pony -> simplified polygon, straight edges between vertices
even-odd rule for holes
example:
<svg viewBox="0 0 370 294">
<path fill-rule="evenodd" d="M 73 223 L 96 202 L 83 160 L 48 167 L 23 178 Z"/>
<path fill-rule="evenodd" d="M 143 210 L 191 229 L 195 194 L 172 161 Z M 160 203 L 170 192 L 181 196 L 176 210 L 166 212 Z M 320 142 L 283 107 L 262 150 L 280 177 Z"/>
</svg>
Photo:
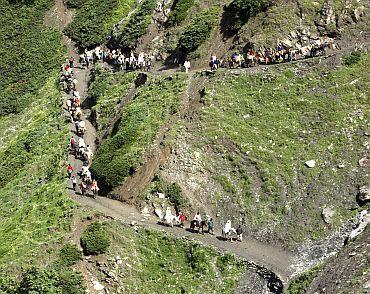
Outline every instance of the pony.
<svg viewBox="0 0 370 294">
<path fill-rule="evenodd" d="M 229 219 L 225 224 L 225 225 L 222 230 L 222 237 L 226 240 L 230 240 L 232 243 L 232 234 L 236 235 L 236 231 L 234 227 L 233 229 L 231 226 L 231 222 Z"/>
<path fill-rule="evenodd" d="M 202 233 L 203 235 L 204 231 L 204 227 L 206 227 L 207 226 L 206 221 L 202 220 L 201 222 L 200 220 L 200 224 L 197 220 L 192 220 L 190 223 L 190 230 L 194 232 L 197 230 L 197 233 Z"/>
</svg>

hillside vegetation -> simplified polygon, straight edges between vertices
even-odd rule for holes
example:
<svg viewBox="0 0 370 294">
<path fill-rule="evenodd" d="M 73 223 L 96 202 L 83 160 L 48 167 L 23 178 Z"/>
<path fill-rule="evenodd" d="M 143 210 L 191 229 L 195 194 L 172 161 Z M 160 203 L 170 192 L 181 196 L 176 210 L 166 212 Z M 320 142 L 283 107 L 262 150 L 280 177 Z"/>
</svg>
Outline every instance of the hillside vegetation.
<svg viewBox="0 0 370 294">
<path fill-rule="evenodd" d="M 38 265 L 47 261 L 52 255 L 48 248 L 59 241 L 69 230 L 70 221 L 76 205 L 67 196 L 64 177 L 64 165 L 67 130 L 63 119 L 60 115 L 61 96 L 56 84 L 59 68 L 63 59 L 64 49 L 60 41 L 61 35 L 57 31 L 43 27 L 43 15 L 52 5 L 54 1 L 36 0 L 30 3 L 1 1 L 0 8 L 1 37 L 0 51 L 3 57 L 0 63 L 1 72 L 0 95 L 0 212 L 0 280 L 16 275 L 22 266 L 34 264 Z"/>
<path fill-rule="evenodd" d="M 139 166 L 142 160 L 142 156 L 153 141 L 157 133 L 162 125 L 166 124 L 172 114 L 178 111 L 180 96 L 185 89 L 185 75 L 176 75 L 174 76 L 150 76 L 145 86 L 140 88 L 132 101 L 125 105 L 120 121 L 115 133 L 102 144 L 98 151 L 91 168 L 95 175 L 106 184 L 110 188 L 116 187 L 124 182 L 128 175 Z"/>
<path fill-rule="evenodd" d="M 60 42 L 60 34 L 54 30 L 43 27 L 43 15 L 53 4 L 53 0 L 35 0 L 29 6 L 20 2 L 12 2 L 5 0 L 0 0 L 0 38 L 2 41 L 0 45 L 0 53 L 2 57 L 0 63 L 0 116 L 6 115 L 12 113 L 17 113 L 21 111 L 37 98 L 38 92 L 45 82 L 45 78 L 51 70 L 59 67 L 62 60 L 63 48 Z"/>
<path fill-rule="evenodd" d="M 175 239 L 157 232 L 145 230 L 134 231 L 114 222 L 107 224 L 107 229 L 110 233 L 114 241 L 115 246 L 111 249 L 110 254 L 114 259 L 117 255 L 121 257 L 126 262 L 125 266 L 120 267 L 117 275 L 121 274 L 126 281 L 118 287 L 121 291 L 131 293 L 146 293 L 151 292 L 155 293 L 162 292 L 178 293 L 189 292 L 189 293 L 198 292 L 201 288 L 203 293 L 231 293 L 237 285 L 237 279 L 245 270 L 243 262 L 238 261 L 230 254 L 220 254 L 213 249 L 184 239 Z"/>
<path fill-rule="evenodd" d="M 189 193 L 196 193 L 199 202 L 206 201 L 215 208 L 214 213 L 221 213 L 225 217 L 231 213 L 237 220 L 239 215 L 246 215 L 247 225 L 253 235 L 294 244 L 309 238 L 315 240 L 331 232 L 333 228 L 324 223 L 321 215 L 323 207 L 331 207 L 336 211 L 331 225 L 338 226 L 355 214 L 357 187 L 366 184 L 367 173 L 357 163 L 366 153 L 369 147 L 365 134 L 368 123 L 368 112 L 369 98 L 366 93 L 369 80 L 363 73 L 367 71 L 368 55 L 364 54 L 357 63 L 334 69 L 318 65 L 312 67 L 296 65 L 268 69 L 256 74 L 234 74 L 230 71 L 220 71 L 214 74 L 206 88 L 205 107 L 198 109 L 198 118 L 188 133 L 180 130 L 174 148 L 180 151 L 180 161 L 189 158 L 197 168 L 191 172 L 180 164 L 175 167 L 169 162 L 165 177 L 172 179 L 180 179 L 182 188 L 189 189 L 186 174 L 197 179 L 199 189 Z M 184 142 L 192 152 L 198 152 L 199 162 L 190 155 L 181 153 Z M 309 160 L 315 160 L 316 166 L 309 169 L 304 163 Z"/>
<path fill-rule="evenodd" d="M 82 2 L 70 1 L 66 3 L 72 6 L 78 7 L 76 14 L 72 22 L 66 27 L 64 31 L 80 48 L 91 47 L 106 43 L 111 33 L 113 26 L 128 14 L 135 5 L 135 0 L 98 0 L 87 0 Z"/>
</svg>

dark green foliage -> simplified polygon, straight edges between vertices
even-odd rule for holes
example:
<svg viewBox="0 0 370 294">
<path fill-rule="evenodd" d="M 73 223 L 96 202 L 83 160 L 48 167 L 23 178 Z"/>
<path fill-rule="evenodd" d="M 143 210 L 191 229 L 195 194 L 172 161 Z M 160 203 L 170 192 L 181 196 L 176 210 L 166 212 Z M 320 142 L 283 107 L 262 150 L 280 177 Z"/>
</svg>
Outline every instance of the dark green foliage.
<svg viewBox="0 0 370 294">
<path fill-rule="evenodd" d="M 88 226 L 81 236 L 80 241 L 82 247 L 85 255 L 95 255 L 103 253 L 107 250 L 110 244 L 110 241 L 107 234 L 105 230 L 100 223 L 94 222 Z"/>
<path fill-rule="evenodd" d="M 352 52 L 348 55 L 343 57 L 343 63 L 347 66 L 351 66 L 358 63 L 361 59 L 362 53 L 361 55 L 361 51 L 357 50 Z"/>
<path fill-rule="evenodd" d="M 178 47 L 183 53 L 187 54 L 194 51 L 209 37 L 212 30 L 217 22 L 219 10 L 217 6 L 212 8 L 204 11 L 198 14 L 194 19 L 184 30 L 179 39 Z"/>
<path fill-rule="evenodd" d="M 189 9 L 194 5 L 195 0 L 178 0 L 173 3 L 170 14 L 166 23 L 166 26 L 169 27 L 177 25 L 184 21 L 188 14 Z"/>
<path fill-rule="evenodd" d="M 88 0 L 64 0 L 65 5 L 69 8 L 78 8 L 82 7 L 82 5 Z"/>
<path fill-rule="evenodd" d="M 188 248 L 187 255 L 187 259 L 191 267 L 195 273 L 203 274 L 207 274 L 211 272 L 212 272 L 210 251 L 206 248 L 198 244 L 193 244 Z"/>
<path fill-rule="evenodd" d="M 21 3 L 11 4 L 5 0 L 0 0 L 0 39 L 2 40 L 0 46 L 0 54 L 1 58 L 0 63 L 0 116 L 21 111 L 35 98 L 34 96 L 43 84 L 48 73 L 53 69 L 60 66 L 62 59 L 62 48 L 60 40 L 60 34 L 53 30 L 45 28 L 42 23 L 44 14 L 47 9 L 51 7 L 53 1 L 49 0 L 37 0 L 26 5 Z"/>
<path fill-rule="evenodd" d="M 167 183 L 161 178 L 157 176 L 154 181 L 154 186 L 152 190 L 150 191 L 153 193 L 164 193 L 169 201 L 178 209 L 182 209 L 187 208 L 190 206 L 189 200 L 183 196 L 181 187 L 176 183 L 169 184 Z"/>
<path fill-rule="evenodd" d="M 72 244 L 67 244 L 61 249 L 59 257 L 60 264 L 67 266 L 71 266 L 75 264 L 77 262 L 81 260 L 82 260 L 82 255 L 80 251 L 78 249 L 76 245 Z"/>
<path fill-rule="evenodd" d="M 64 31 L 80 48 L 91 47 L 100 44 L 105 43 L 110 33 L 111 28 L 107 27 L 105 24 L 111 16 L 114 9 L 118 7 L 119 1 L 117 0 L 87 0 L 77 12 L 72 22 L 66 27 Z"/>
<path fill-rule="evenodd" d="M 119 126 L 117 132 L 111 137 L 103 142 L 94 159 L 91 168 L 96 177 L 105 183 L 108 187 L 113 188 L 118 186 L 123 183 L 131 171 L 136 169 L 139 165 L 141 161 L 141 157 L 150 144 L 152 143 L 161 125 L 165 123 L 173 112 L 178 109 L 179 99 L 179 94 L 183 91 L 184 87 L 183 79 L 180 75 L 175 77 L 151 77 L 145 87 L 141 87 L 133 100 L 124 107 Z"/>
<path fill-rule="evenodd" d="M 151 15 L 154 10 L 156 2 L 155 0 L 144 0 L 141 5 L 132 15 L 128 21 L 123 27 L 117 41 L 122 47 L 127 48 L 134 48 L 138 39 L 143 35 L 144 35 L 150 23 L 151 19 Z"/>
<path fill-rule="evenodd" d="M 260 12 L 267 8 L 269 4 L 269 0 L 234 0 L 224 9 L 229 17 L 227 21 L 228 25 L 227 29 L 231 31 L 235 31 L 241 28 L 248 20 L 250 18 L 256 15 Z"/>
<path fill-rule="evenodd" d="M 85 290 L 81 274 L 68 269 L 58 270 L 49 267 L 45 269 L 40 269 L 36 267 L 32 267 L 23 274 L 20 283 L 15 292 L 16 293 L 28 294 L 29 293 L 51 293 L 74 294 L 82 294 Z"/>
<path fill-rule="evenodd" d="M 297 294 L 306 293 L 306 291 L 309 286 L 313 280 L 318 274 L 322 268 L 322 265 L 318 265 L 320 266 L 316 266 L 305 272 L 300 275 L 291 282 L 288 288 L 286 293 L 289 294 Z"/>
</svg>

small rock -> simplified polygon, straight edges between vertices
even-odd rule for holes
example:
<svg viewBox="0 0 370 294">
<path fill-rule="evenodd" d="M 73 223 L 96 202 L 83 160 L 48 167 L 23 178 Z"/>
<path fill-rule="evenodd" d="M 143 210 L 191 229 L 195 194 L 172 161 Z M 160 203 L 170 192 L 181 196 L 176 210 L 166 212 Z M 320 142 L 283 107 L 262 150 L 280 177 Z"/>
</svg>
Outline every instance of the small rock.
<svg viewBox="0 0 370 294">
<path fill-rule="evenodd" d="M 96 291 L 100 291 L 104 289 L 105 288 L 104 285 L 103 285 L 97 281 L 93 281 L 93 287 Z"/>
<path fill-rule="evenodd" d="M 322 216 L 325 222 L 325 223 L 330 224 L 331 222 L 331 220 L 335 212 L 335 211 L 330 208 L 324 208 L 322 212 Z"/>
<path fill-rule="evenodd" d="M 338 164 L 338 168 L 340 168 L 340 169 L 345 167 L 345 165 L 343 164 Z"/>
<path fill-rule="evenodd" d="M 148 206 L 146 206 L 142 209 L 141 213 L 144 215 L 146 215 L 150 214 Z"/>
<path fill-rule="evenodd" d="M 362 204 L 366 203 L 366 202 L 370 201 L 370 187 L 366 186 L 363 186 L 359 188 L 358 197 L 358 201 Z"/>
<path fill-rule="evenodd" d="M 370 166 L 370 159 L 369 159 L 366 157 L 362 158 L 361 158 L 358 163 L 360 163 L 358 164 L 362 167 Z"/>
<path fill-rule="evenodd" d="M 133 226 L 137 225 L 136 224 L 136 221 L 132 221 L 130 225 Z"/>
<path fill-rule="evenodd" d="M 164 199 L 165 198 L 165 194 L 164 193 L 160 193 L 158 192 L 157 194 L 159 199 Z"/>
<path fill-rule="evenodd" d="M 316 164 L 315 160 L 309 160 L 305 162 L 305 165 L 310 168 L 316 167 L 315 166 Z"/>
</svg>

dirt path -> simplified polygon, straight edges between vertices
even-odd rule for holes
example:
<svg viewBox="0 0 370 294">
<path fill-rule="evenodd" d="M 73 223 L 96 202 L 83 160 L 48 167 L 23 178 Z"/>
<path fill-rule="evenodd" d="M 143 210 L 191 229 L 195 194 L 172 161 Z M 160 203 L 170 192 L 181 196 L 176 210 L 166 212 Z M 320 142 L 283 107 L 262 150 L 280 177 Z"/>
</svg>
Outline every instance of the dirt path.
<svg viewBox="0 0 370 294">
<path fill-rule="evenodd" d="M 237 256 L 248 261 L 261 265 L 274 272 L 286 283 L 292 272 L 291 266 L 293 259 L 292 255 L 275 247 L 264 244 L 251 239 L 243 240 L 243 242 L 230 242 L 222 240 L 217 233 L 214 235 L 193 233 L 183 228 L 175 227 L 172 228 L 158 223 L 157 217 L 149 216 L 144 216 L 140 213 L 132 206 L 122 203 L 122 202 L 99 196 L 95 199 L 75 195 L 74 199 L 83 205 L 94 209 L 112 218 L 123 221 L 126 224 L 135 224 L 157 230 L 163 231 L 177 237 L 186 237 L 214 247 L 223 252 L 232 252 Z"/>
</svg>

